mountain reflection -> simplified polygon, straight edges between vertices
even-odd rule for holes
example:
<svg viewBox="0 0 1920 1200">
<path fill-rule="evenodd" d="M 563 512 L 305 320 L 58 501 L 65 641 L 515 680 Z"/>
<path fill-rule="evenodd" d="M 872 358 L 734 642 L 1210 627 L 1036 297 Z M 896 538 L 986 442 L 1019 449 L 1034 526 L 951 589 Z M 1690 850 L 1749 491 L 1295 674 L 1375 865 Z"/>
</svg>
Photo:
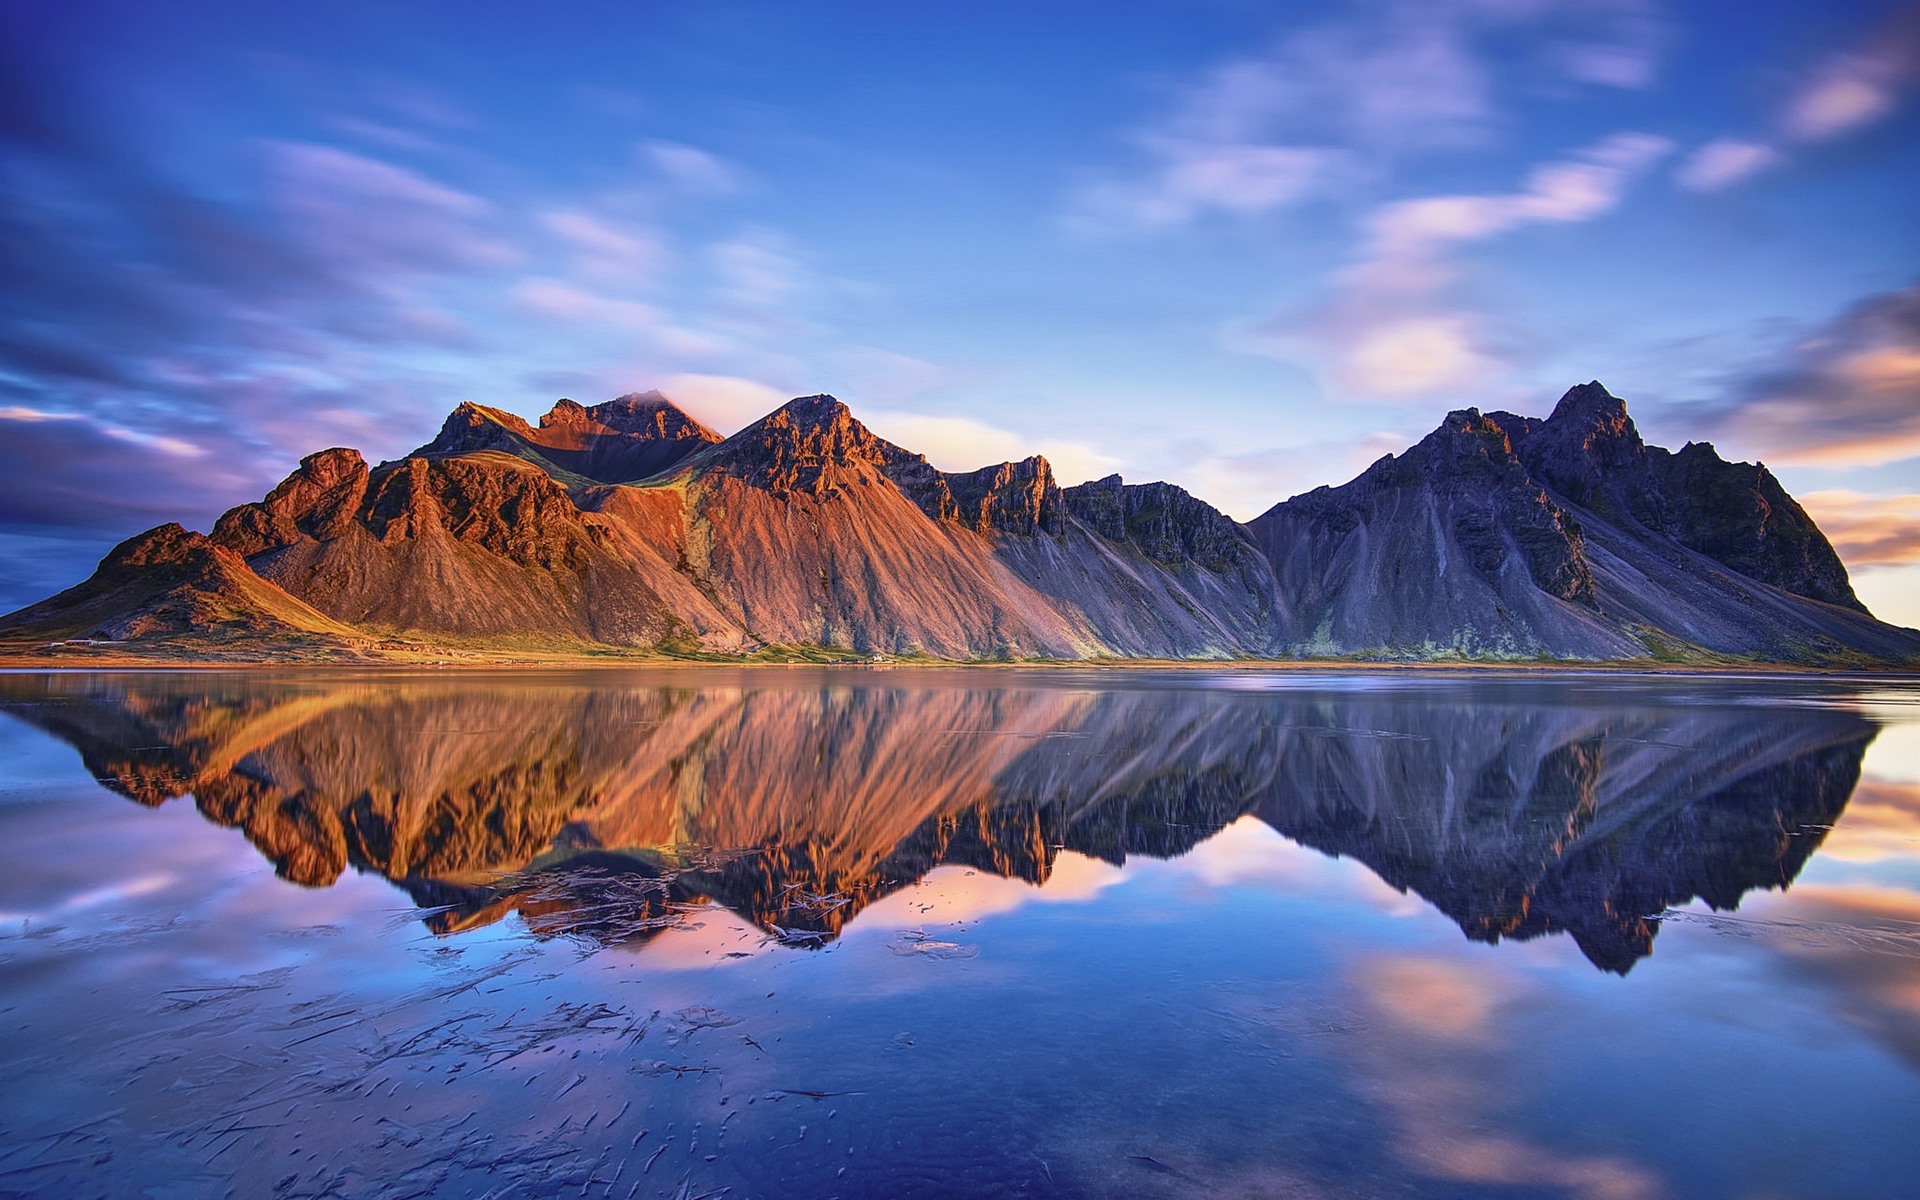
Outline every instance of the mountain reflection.
<svg viewBox="0 0 1920 1200">
<path fill-rule="evenodd" d="M 408 891 L 442 933 L 480 925 L 517 911 L 533 931 L 620 942 L 646 939 L 698 903 L 720 902 L 783 941 L 805 945 L 832 939 L 866 905 L 948 863 L 1042 884 L 1063 848 L 1119 864 L 1131 855 L 1178 856 L 1248 814 L 1304 846 L 1359 860 L 1396 889 L 1414 891 L 1483 942 L 1566 931 L 1598 967 L 1623 973 L 1652 950 L 1657 912 L 1696 897 L 1729 909 L 1750 889 L 1787 886 L 1847 803 L 1875 725 L 1846 708 L 1773 708 L 1628 690 L 1572 701 L 1551 683 L 1454 681 L 1445 687 L 1361 687 L 1345 680 L 1268 692 L 1179 680 L 964 675 L 680 674 L 649 677 L 391 678 L 86 675 L 0 677 L 0 708 L 69 742 L 104 786 L 148 806 L 189 793 L 209 820 L 241 829 L 290 881 L 325 887 L 349 867 L 378 872 Z"/>
</svg>

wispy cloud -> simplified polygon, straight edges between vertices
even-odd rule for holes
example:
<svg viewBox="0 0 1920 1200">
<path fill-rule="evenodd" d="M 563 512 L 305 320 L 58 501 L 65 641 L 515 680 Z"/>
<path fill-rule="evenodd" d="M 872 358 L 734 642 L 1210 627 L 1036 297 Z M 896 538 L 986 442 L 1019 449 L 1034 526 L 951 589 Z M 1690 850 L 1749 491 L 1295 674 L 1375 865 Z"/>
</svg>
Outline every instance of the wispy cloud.
<svg viewBox="0 0 1920 1200">
<path fill-rule="evenodd" d="M 676 187 L 695 194 L 726 197 L 742 190 L 746 179 L 745 170 L 709 151 L 684 143 L 657 139 L 641 143 L 639 152 L 655 171 Z"/>
<path fill-rule="evenodd" d="M 731 434 L 776 409 L 792 397 L 787 392 L 758 381 L 735 376 L 692 373 L 671 375 L 661 383 L 660 390 L 671 400 L 714 429 L 724 434 Z"/>
<path fill-rule="evenodd" d="M 964 471 L 1039 454 L 1047 459 L 1058 481 L 1065 487 L 1107 475 L 1120 468 L 1121 460 L 1083 443 L 1055 439 L 1028 437 L 969 417 L 915 413 L 881 409 L 860 413 L 862 420 L 882 437 L 927 456 L 934 465 L 946 471 Z"/>
<path fill-rule="evenodd" d="M 1736 185 L 1783 162 L 1785 157 L 1777 149 L 1762 143 L 1732 139 L 1717 139 L 1701 146 L 1685 157 L 1675 171 L 1675 181 L 1684 189 L 1700 192 L 1712 192 Z"/>
<path fill-rule="evenodd" d="M 1843 489 L 1803 493 L 1798 497 L 1850 569 L 1920 563 L 1920 494 L 1870 495 Z"/>
<path fill-rule="evenodd" d="M 1832 141 L 1858 133 L 1894 111 L 1920 71 L 1920 9 L 1904 12 L 1860 48 L 1829 54 L 1812 68 L 1807 81 L 1791 93 L 1773 121 L 1775 132 L 1771 139 L 1718 137 L 1689 153 L 1675 171 L 1675 180 L 1683 189 L 1713 193 L 1739 184 L 1790 161 L 1781 144 L 1805 146 Z"/>
<path fill-rule="evenodd" d="M 1774 463 L 1838 466 L 1884 463 L 1920 455 L 1920 284 L 1865 298 L 1738 382 L 1718 420 L 1719 436 Z"/>
<path fill-rule="evenodd" d="M 482 229 L 481 221 L 492 210 L 489 202 L 405 168 L 335 147 L 298 143 L 276 143 L 269 146 L 268 166 L 277 206 L 307 244 L 325 247 L 351 270 L 378 276 L 403 271 L 510 265 L 518 256 L 513 247 Z"/>
<path fill-rule="evenodd" d="M 1891 112 L 1920 69 L 1920 19 L 1909 14 L 1863 49 L 1831 55 L 1816 68 L 1809 82 L 1792 97 L 1781 117 L 1782 132 L 1790 139 L 1805 142 L 1825 141 L 1852 133 Z"/>
<path fill-rule="evenodd" d="M 548 211 L 541 219 L 547 230 L 565 243 L 571 255 L 573 269 L 580 276 L 618 282 L 630 287 L 655 286 L 670 256 L 663 238 L 653 229 L 630 222 L 571 208 Z"/>
<path fill-rule="evenodd" d="M 220 506 L 182 506 L 182 498 L 202 493 L 215 482 L 245 488 L 265 483 L 262 473 L 214 451 L 230 448 L 223 444 L 206 445 L 179 437 L 143 433 L 84 414 L 51 412 L 17 405 L 0 407 L 0 476 L 9 482 L 0 492 L 0 523 L 115 533 L 164 520 L 217 514 Z"/>
<path fill-rule="evenodd" d="M 1630 180 L 1673 150 L 1670 139 L 1647 133 L 1622 131 L 1566 159 L 1536 167 L 1519 191 L 1501 194 L 1435 196 L 1396 202 L 1379 209 L 1370 221 L 1370 258 L 1376 263 L 1430 257 L 1456 244 L 1483 240 L 1528 224 L 1581 222 L 1592 219 L 1616 208 Z"/>
<path fill-rule="evenodd" d="M 1354 19 L 1288 35 L 1266 53 L 1221 63 L 1175 93 L 1167 113 L 1133 131 L 1131 165 L 1087 179 L 1069 196 L 1067 224 L 1079 232 L 1108 233 L 1169 228 L 1211 216 L 1253 217 L 1339 192 L 1409 156 L 1484 145 L 1503 122 L 1496 98 L 1498 75 L 1526 73 L 1529 64 L 1484 44 L 1524 26 L 1533 36 L 1531 57 L 1563 81 L 1638 88 L 1652 81 L 1665 30 L 1645 5 L 1629 0 L 1594 0 L 1557 5 L 1438 0 L 1425 4 L 1367 3 Z"/>
<path fill-rule="evenodd" d="M 1576 223 L 1596 219 L 1617 207 L 1634 181 L 1673 149 L 1669 139 L 1642 132 L 1619 132 L 1569 157 L 1536 167 L 1517 191 L 1497 193 L 1438 195 L 1397 201 L 1379 207 L 1363 222 L 1366 233 L 1359 259 L 1336 279 L 1331 295 L 1307 312 L 1288 315 L 1246 331 L 1244 345 L 1317 364 L 1333 396 L 1357 399 L 1396 399 L 1437 395 L 1486 384 L 1502 370 L 1502 357 L 1486 317 L 1457 296 L 1461 269 L 1454 256 L 1459 249 L 1532 225 Z"/>
<path fill-rule="evenodd" d="M 753 228 L 709 245 L 705 251 L 710 269 L 708 284 L 710 297 L 730 320 L 758 327 L 799 323 L 801 302 L 817 290 L 815 274 L 788 237 L 768 228 Z"/>
</svg>

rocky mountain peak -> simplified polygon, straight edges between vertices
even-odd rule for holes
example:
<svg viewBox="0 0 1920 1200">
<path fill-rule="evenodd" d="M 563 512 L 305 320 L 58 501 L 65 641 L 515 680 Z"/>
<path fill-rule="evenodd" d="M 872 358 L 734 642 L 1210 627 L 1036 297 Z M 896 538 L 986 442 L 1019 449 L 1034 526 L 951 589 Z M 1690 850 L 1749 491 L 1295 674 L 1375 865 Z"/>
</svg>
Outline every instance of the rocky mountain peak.
<svg viewBox="0 0 1920 1200">
<path fill-rule="evenodd" d="M 297 475 L 322 488 L 330 488 L 358 474 L 364 474 L 368 468 L 363 456 L 356 448 L 334 447 L 306 456 L 300 462 Z"/>
<path fill-rule="evenodd" d="M 371 471 L 359 451 L 347 448 L 332 448 L 304 457 L 296 469 L 259 503 L 236 506 L 223 515 L 215 525 L 212 539 L 241 555 L 250 556 L 287 545 L 305 535 L 326 535 L 338 532 L 352 517 L 352 511 L 366 492 Z"/>
<path fill-rule="evenodd" d="M 1415 470 L 1440 478 L 1470 474 L 1481 475 L 1502 473 L 1517 465 L 1509 432 L 1499 421 L 1474 407 L 1451 411 L 1437 428 L 1391 464 L 1375 464 L 1390 470 Z"/>
<path fill-rule="evenodd" d="M 434 439 L 412 452 L 412 456 L 440 457 L 491 450 L 512 451 L 512 435 L 531 436 L 532 430 L 517 416 L 470 401 L 463 401 L 448 415 Z"/>
<path fill-rule="evenodd" d="M 1612 395 L 1599 380 L 1571 387 L 1557 403 L 1547 422 L 1551 424 L 1605 430 L 1618 434 L 1630 431 L 1632 426 L 1624 401 Z"/>
<path fill-rule="evenodd" d="M 796 398 L 721 443 L 711 460 L 778 494 L 820 491 L 830 473 L 867 467 L 880 476 L 901 473 L 917 478 L 933 473 L 925 459 L 879 438 L 853 416 L 849 408 L 834 397 L 825 394 Z"/>
<path fill-rule="evenodd" d="M 1552 447 L 1558 458 L 1583 457 L 1595 468 L 1613 470 L 1629 468 L 1643 457 L 1644 444 L 1623 400 L 1612 395 L 1597 381 L 1571 388 L 1557 404 L 1550 417 L 1531 431 L 1529 441 Z"/>
<path fill-rule="evenodd" d="M 189 530 L 176 522 L 169 522 L 127 539 L 113 547 L 102 560 L 101 567 L 136 567 L 183 562 L 192 554 L 205 548 L 208 540 L 202 535 Z"/>
<path fill-rule="evenodd" d="M 771 414 L 767 420 L 779 419 L 797 429 L 808 430 L 853 426 L 865 431 L 846 405 L 830 394 L 818 394 L 792 399 Z"/>
<path fill-rule="evenodd" d="M 562 397 L 557 399 L 549 411 L 540 418 L 539 427 L 543 429 L 557 426 L 566 427 L 577 426 L 589 422 L 588 409 L 571 398 Z"/>
<path fill-rule="evenodd" d="M 1629 519 L 1650 528 L 1660 528 L 1664 520 L 1659 499 L 1647 486 L 1648 450 L 1622 400 L 1609 393 L 1597 380 L 1568 390 L 1545 422 L 1532 423 L 1516 441 L 1520 456 L 1536 479 L 1565 498 L 1616 520 Z"/>
<path fill-rule="evenodd" d="M 721 441 L 720 437 L 656 392 L 632 394 L 589 407 L 567 398 L 559 399 L 535 428 L 514 414 L 470 402 L 462 403 L 449 415 L 437 436 L 408 457 L 445 458 L 490 451 L 508 454 L 532 462 L 577 484 L 579 479 L 608 484 L 632 482 L 659 473 L 701 447 Z"/>
<path fill-rule="evenodd" d="M 1154 561 L 1175 570 L 1192 564 L 1216 572 L 1238 571 L 1259 554 L 1245 530 L 1227 516 L 1173 484 L 1161 481 L 1127 486 L 1119 473 L 1066 489 L 1063 494 L 1068 511 L 1087 527 L 1110 541 L 1130 543 Z"/>
<path fill-rule="evenodd" d="M 632 438 L 669 439 L 695 439 L 717 443 L 721 438 L 656 390 L 628 394 L 588 407 L 563 397 L 539 421 L 539 430 L 582 437 L 614 435 Z"/>
<path fill-rule="evenodd" d="M 985 467 L 972 472 L 945 474 L 959 522 L 981 533 L 993 530 L 1029 536 L 1041 533 L 1058 533 L 1064 528 L 1062 494 L 1046 458 L 1036 455 L 1022 460 Z"/>
</svg>

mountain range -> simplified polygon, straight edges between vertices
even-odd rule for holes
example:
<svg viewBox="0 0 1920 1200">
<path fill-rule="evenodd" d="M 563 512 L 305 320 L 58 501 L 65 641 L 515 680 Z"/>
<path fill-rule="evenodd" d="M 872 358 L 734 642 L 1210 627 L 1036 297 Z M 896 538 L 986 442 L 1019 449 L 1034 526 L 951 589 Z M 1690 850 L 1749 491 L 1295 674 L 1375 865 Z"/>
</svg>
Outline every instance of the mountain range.
<svg viewBox="0 0 1920 1200">
<path fill-rule="evenodd" d="M 229 510 L 206 536 L 169 523 L 117 545 L 82 584 L 0 619 L 0 649 L 18 655 L 74 648 L 205 658 L 370 658 L 439 655 L 877 656 L 938 659 L 1269 658 L 1747 661 L 1860 665 L 1920 662 L 1920 632 L 1880 623 L 1861 605 L 1828 539 L 1764 466 L 1725 461 L 1705 442 L 1673 452 L 1644 443 L 1622 403 L 1597 382 L 1571 388 L 1545 419 L 1464 408 L 1403 454 L 1385 456 L 1349 483 L 1290 498 L 1243 525 L 1171 483 L 1126 484 L 1118 475 L 1063 489 L 1041 456 L 955 474 L 875 435 L 831 396 L 800 397 L 726 438 L 651 391 L 588 407 L 563 399 L 535 426 L 501 410 L 462 403 L 424 447 L 373 467 L 351 448 L 316 452 L 262 500 Z"/>
</svg>

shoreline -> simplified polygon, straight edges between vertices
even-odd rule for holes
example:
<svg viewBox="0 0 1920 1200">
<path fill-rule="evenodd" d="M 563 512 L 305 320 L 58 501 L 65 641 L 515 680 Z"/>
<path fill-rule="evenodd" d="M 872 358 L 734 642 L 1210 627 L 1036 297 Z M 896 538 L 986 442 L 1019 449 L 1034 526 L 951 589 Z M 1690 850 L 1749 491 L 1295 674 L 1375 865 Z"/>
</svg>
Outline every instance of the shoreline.
<svg viewBox="0 0 1920 1200">
<path fill-rule="evenodd" d="M 793 660 L 582 656 L 367 660 L 166 658 L 113 654 L 85 658 L 62 655 L 0 655 L 0 674 L 72 672 L 364 672 L 373 674 L 425 672 L 498 673 L 564 671 L 721 670 L 781 671 L 799 669 L 872 672 L 976 670 L 1054 672 L 1064 671 L 1285 674 L 1310 673 L 1432 673 L 1526 675 L 1920 678 L 1920 665 L 1872 665 L 1769 663 L 1681 663 L 1646 660 L 1568 661 L 1418 661 L 1330 659 L 1178 659 L 908 660 L 873 662 L 863 659 Z"/>
</svg>

